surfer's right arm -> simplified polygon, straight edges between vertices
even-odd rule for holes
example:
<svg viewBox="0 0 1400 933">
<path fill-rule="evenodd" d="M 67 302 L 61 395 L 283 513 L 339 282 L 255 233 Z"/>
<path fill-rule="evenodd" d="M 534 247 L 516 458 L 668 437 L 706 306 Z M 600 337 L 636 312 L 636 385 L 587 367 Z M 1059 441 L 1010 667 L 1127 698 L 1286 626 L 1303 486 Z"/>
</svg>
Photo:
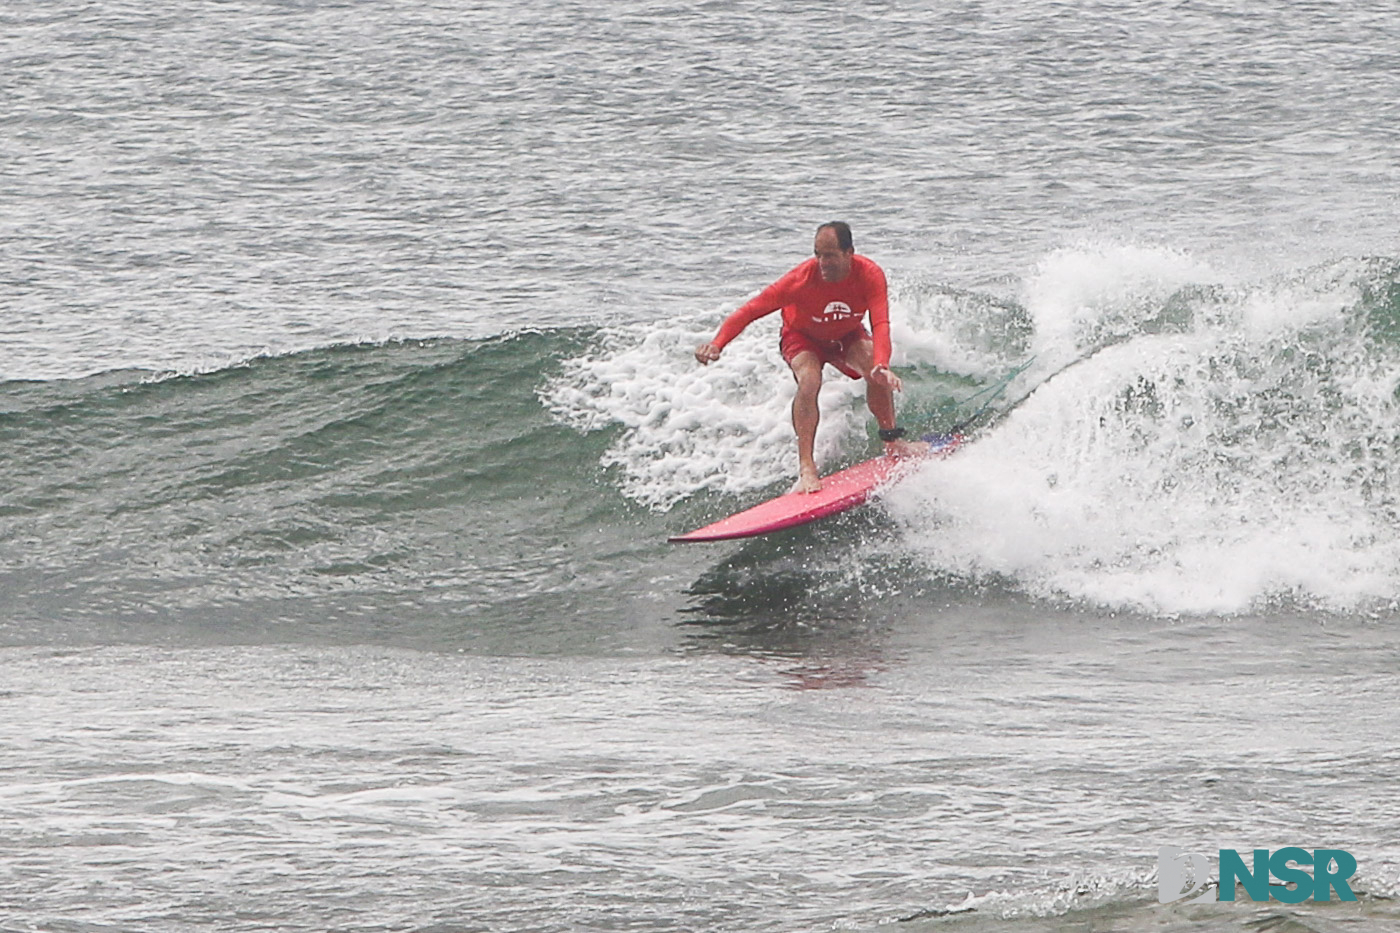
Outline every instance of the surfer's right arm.
<svg viewBox="0 0 1400 933">
<path fill-rule="evenodd" d="M 752 322 L 782 308 L 788 302 L 788 292 L 797 269 L 792 271 L 765 289 L 726 318 L 713 340 L 699 346 L 694 353 L 700 364 L 707 364 L 719 358 L 723 348 Z"/>
</svg>

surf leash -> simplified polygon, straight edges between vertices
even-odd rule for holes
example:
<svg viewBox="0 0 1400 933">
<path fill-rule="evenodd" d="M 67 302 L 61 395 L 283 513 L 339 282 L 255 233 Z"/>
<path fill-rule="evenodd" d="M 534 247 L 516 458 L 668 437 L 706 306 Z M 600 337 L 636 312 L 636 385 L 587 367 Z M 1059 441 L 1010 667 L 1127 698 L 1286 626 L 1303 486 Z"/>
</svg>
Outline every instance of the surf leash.
<svg viewBox="0 0 1400 933">
<path fill-rule="evenodd" d="M 987 412 L 995 401 L 1003 394 L 1012 381 L 1026 370 L 1036 359 L 1033 355 L 1023 363 L 1015 367 L 997 382 L 976 392 L 959 402 L 957 407 L 962 407 L 986 395 L 985 399 L 979 408 L 969 416 L 948 430 L 951 435 L 963 434 Z"/>
</svg>

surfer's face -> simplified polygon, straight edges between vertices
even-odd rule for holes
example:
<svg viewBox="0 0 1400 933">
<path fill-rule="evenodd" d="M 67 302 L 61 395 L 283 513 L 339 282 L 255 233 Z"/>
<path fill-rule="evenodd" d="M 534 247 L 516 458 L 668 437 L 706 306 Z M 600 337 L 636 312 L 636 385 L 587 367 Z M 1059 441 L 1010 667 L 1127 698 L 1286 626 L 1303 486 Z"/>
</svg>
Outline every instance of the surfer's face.
<svg viewBox="0 0 1400 933">
<path fill-rule="evenodd" d="M 821 275 L 825 282 L 839 282 L 849 274 L 852 263 L 853 252 L 841 250 L 835 230 L 824 228 L 817 232 L 814 244 L 814 254 L 818 261 Z"/>
</svg>

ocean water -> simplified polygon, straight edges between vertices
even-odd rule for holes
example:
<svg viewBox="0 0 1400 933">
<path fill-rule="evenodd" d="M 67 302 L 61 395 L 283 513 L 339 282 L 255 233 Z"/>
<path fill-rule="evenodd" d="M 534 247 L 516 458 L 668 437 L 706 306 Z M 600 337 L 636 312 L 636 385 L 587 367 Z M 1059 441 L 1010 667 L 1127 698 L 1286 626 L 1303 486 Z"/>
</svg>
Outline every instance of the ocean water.
<svg viewBox="0 0 1400 933">
<path fill-rule="evenodd" d="M 60 2 L 0 8 L 0 931 L 1115 931 L 1400 930 L 1400 637 L 1400 18 L 1383 3 L 808 3 L 184 2 Z M 674 547 L 664 540 L 786 488 L 795 460 L 775 321 L 765 318 L 704 369 L 689 355 L 726 313 L 808 254 L 815 225 L 840 217 L 889 276 L 902 422 L 946 429 L 1004 386 L 963 450 L 920 469 L 867 507 L 768 539 Z M 1350 851 L 1357 902 L 1158 902 L 1157 852 L 1292 847 Z M 832 375 L 823 391 L 818 458 L 831 469 L 876 449 L 858 385 Z"/>
</svg>

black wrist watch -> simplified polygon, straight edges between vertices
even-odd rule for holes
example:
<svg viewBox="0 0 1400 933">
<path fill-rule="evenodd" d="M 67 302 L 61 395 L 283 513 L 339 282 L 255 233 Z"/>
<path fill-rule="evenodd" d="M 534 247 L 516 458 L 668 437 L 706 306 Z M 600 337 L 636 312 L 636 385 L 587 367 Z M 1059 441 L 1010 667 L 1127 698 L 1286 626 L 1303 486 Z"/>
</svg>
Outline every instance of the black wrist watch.
<svg viewBox="0 0 1400 933">
<path fill-rule="evenodd" d="M 879 437 L 882 442 L 891 442 L 899 439 L 905 436 L 906 432 L 901 426 L 888 429 L 879 429 L 878 433 Z"/>
</svg>

